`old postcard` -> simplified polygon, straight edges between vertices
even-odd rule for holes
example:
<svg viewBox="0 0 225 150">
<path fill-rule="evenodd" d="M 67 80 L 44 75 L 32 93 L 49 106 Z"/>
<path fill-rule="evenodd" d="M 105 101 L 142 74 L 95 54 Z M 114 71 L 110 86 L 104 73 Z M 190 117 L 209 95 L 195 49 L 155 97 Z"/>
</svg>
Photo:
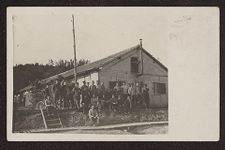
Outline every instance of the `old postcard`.
<svg viewBox="0 0 225 150">
<path fill-rule="evenodd" d="M 196 8 L 188 7 L 184 8 L 174 7 L 69 7 L 8 7 L 7 12 L 7 140 L 12 141 L 184 141 L 215 141 L 219 140 L 219 9 L 215 7 Z"/>
</svg>

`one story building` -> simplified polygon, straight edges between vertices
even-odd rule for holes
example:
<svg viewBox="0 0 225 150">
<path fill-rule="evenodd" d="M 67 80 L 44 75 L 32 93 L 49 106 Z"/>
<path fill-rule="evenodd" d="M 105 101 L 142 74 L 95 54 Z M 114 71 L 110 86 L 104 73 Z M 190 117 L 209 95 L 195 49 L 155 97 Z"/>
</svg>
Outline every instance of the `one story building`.
<svg viewBox="0 0 225 150">
<path fill-rule="evenodd" d="M 138 82 L 142 82 L 148 85 L 149 89 L 150 101 L 150 107 L 168 107 L 168 69 L 160 62 L 149 53 L 142 47 L 142 43 L 140 40 L 140 44 L 107 57 L 91 63 L 77 67 L 77 80 L 81 85 L 82 81 L 88 81 L 86 82 L 97 81 L 103 82 L 108 89 L 114 86 L 116 82 L 123 83 L 121 82 L 131 83 Z M 74 80 L 74 69 L 72 69 L 67 71 L 51 77 L 41 81 L 45 83 L 48 83 L 56 79 L 60 76 L 67 80 Z"/>
</svg>

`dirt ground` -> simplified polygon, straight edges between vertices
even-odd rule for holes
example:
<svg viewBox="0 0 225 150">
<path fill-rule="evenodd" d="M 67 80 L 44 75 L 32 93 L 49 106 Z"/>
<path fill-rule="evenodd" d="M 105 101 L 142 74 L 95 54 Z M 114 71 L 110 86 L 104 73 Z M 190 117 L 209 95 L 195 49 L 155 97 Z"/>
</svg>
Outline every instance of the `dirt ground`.
<svg viewBox="0 0 225 150">
<path fill-rule="evenodd" d="M 166 109 L 138 109 L 140 110 L 136 110 L 131 113 L 116 113 L 110 112 L 106 110 L 102 113 L 99 126 L 106 125 L 118 124 L 127 123 L 153 121 L 168 121 L 168 110 Z M 44 125 L 41 114 L 39 111 L 32 112 L 30 111 L 16 111 L 15 113 L 14 111 L 13 127 L 13 131 L 16 132 L 24 131 L 34 129 L 40 129 L 44 128 Z M 64 127 L 90 126 L 90 122 L 87 116 L 81 113 L 74 110 L 62 110 L 64 111 L 59 111 L 59 113 L 62 123 Z M 165 132 L 167 127 L 165 126 L 153 126 L 155 127 L 146 128 L 134 129 L 133 128 L 132 133 L 138 134 L 142 134 L 147 133 L 151 133 L 156 132 L 153 130 L 157 129 L 157 132 L 163 133 Z M 118 130 L 110 131 L 110 130 L 105 132 L 111 132 L 112 132 L 116 134 L 123 134 L 124 132 L 123 130 Z M 73 131 L 76 132 L 88 132 L 86 131 Z M 102 131 L 99 131 L 101 135 L 101 132 L 106 133 Z M 131 133 L 131 132 L 127 133 L 125 132 L 127 134 Z"/>
</svg>

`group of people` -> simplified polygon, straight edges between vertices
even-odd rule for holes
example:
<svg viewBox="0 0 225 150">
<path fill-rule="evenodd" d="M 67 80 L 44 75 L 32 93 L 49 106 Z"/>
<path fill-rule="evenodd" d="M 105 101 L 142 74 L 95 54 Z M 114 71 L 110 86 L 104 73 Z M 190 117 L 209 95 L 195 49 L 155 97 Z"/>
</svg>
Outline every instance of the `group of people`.
<svg viewBox="0 0 225 150">
<path fill-rule="evenodd" d="M 83 81 L 83 85 L 80 87 L 78 82 L 69 85 L 66 81 L 62 80 L 63 81 L 56 80 L 52 87 L 51 91 L 49 85 L 46 85 L 45 90 L 46 103 L 48 106 L 52 105 L 56 107 L 56 109 L 68 109 L 72 108 L 82 112 L 88 115 L 90 119 L 94 122 L 98 122 L 98 121 L 103 109 L 107 109 L 111 111 L 118 112 L 130 112 L 134 109 L 138 107 L 139 108 L 149 108 L 149 89 L 146 84 L 138 83 L 125 83 L 124 81 L 121 86 L 118 81 L 115 86 L 110 89 L 105 87 L 103 82 L 97 81 L 97 85 L 93 80 L 91 85 L 87 82 Z M 52 91 L 52 94 L 49 92 Z"/>
</svg>

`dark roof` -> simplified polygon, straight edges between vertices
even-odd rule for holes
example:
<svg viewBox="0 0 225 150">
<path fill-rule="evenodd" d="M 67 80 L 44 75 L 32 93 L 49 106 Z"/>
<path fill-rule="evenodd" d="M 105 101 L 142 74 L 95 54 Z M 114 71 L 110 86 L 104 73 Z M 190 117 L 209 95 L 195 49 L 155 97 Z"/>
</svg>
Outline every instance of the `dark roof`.
<svg viewBox="0 0 225 150">
<path fill-rule="evenodd" d="M 122 56 L 134 50 L 138 50 L 136 49 L 140 48 L 140 45 L 136 45 L 136 46 L 130 48 L 111 55 L 107 57 L 96 61 L 85 65 L 79 66 L 77 68 L 77 74 L 78 76 L 83 73 L 88 71 L 92 71 L 93 69 L 93 71 L 98 69 L 104 65 L 112 61 L 117 58 Z M 74 73 L 74 69 L 72 69 L 67 71 L 56 75 L 43 80 L 44 82 L 48 82 L 52 80 L 56 79 L 60 76 L 63 76 L 61 77 L 66 78 L 72 76 Z"/>
<path fill-rule="evenodd" d="M 106 64 L 124 55 L 140 48 L 140 45 L 136 45 L 136 46 L 130 48 L 111 55 L 107 57 L 96 61 L 85 65 L 79 66 L 77 68 L 77 74 L 78 76 L 81 75 L 86 72 L 91 71 L 96 71 L 101 67 Z M 66 78 L 74 75 L 74 69 L 70 69 L 72 70 L 69 70 L 59 74 L 53 76 L 42 80 L 42 82 L 47 83 L 58 78 L 59 76 L 63 76 L 61 77 Z M 156 62 L 163 68 L 167 71 L 168 70 L 167 67 L 166 67 L 154 57 L 144 49 L 143 50 L 144 52 Z M 24 88 L 18 91 L 22 91 L 31 88 L 31 86 L 28 86 Z"/>
</svg>

